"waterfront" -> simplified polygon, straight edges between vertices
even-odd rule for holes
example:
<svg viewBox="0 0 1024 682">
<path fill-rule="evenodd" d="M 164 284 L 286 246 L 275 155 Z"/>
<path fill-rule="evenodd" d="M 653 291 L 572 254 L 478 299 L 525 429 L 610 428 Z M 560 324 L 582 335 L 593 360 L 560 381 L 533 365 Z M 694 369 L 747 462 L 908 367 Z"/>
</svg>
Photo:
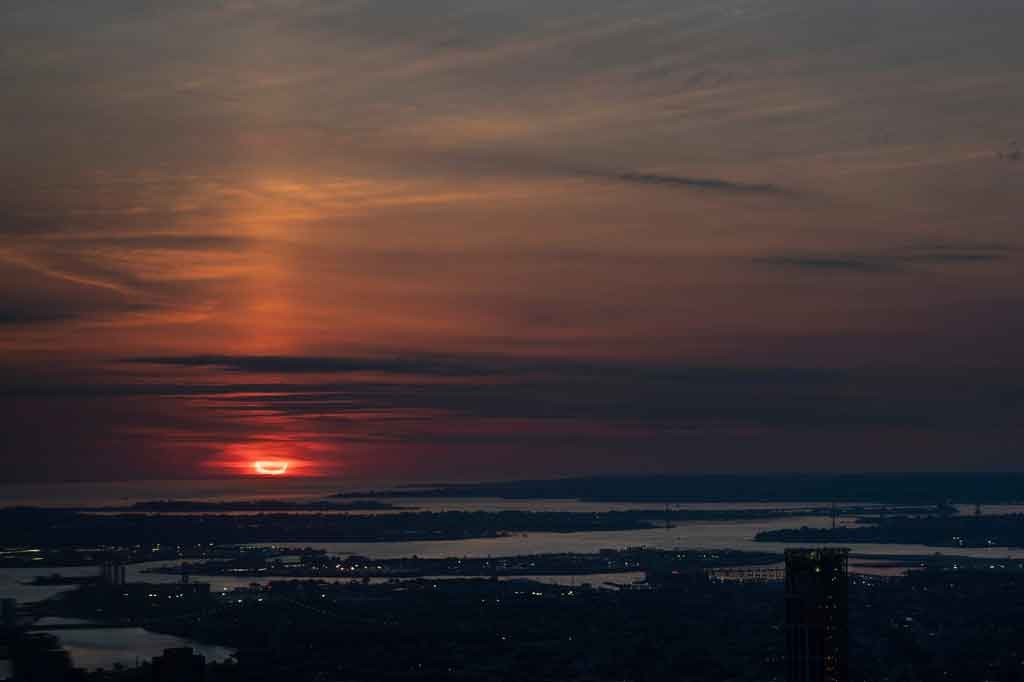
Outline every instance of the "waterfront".
<svg viewBox="0 0 1024 682">
<path fill-rule="evenodd" d="M 477 558 L 569 552 L 591 553 L 606 549 L 623 549 L 642 546 L 659 549 L 712 550 L 735 550 L 781 552 L 787 545 L 780 543 L 754 542 L 755 533 L 781 526 L 828 528 L 832 521 L 828 515 L 726 522 L 718 521 L 696 521 L 679 523 L 671 527 L 636 530 L 565 533 L 525 533 L 499 537 L 428 541 L 332 543 L 268 543 L 261 545 L 299 549 L 310 547 L 341 556 L 360 555 L 378 559 L 388 559 L 415 556 L 426 558 L 465 557 Z M 66 576 L 87 576 L 96 574 L 96 567 L 55 567 L 40 566 L 36 568 L 16 568 L 0 569 L 0 594 L 26 602 L 41 600 L 68 589 L 64 586 L 43 586 L 22 584 L 36 577 L 59 573 Z M 988 558 L 994 560 L 1024 558 L 1024 549 L 993 548 L 941 548 L 910 544 L 859 544 L 853 547 L 855 557 L 909 557 L 939 554 Z M 148 573 L 148 569 L 178 565 L 180 561 L 168 560 L 127 565 L 127 579 L 132 582 L 173 582 L 179 579 L 176 575 Z M 247 586 L 259 580 L 217 576 L 202 579 L 216 591 Z M 852 571 L 877 574 L 880 569 L 864 567 L 862 562 L 854 561 Z M 735 509 L 741 506 L 730 503 L 718 508 Z M 840 523 L 854 523 L 854 518 L 840 518 Z M 579 581 L 589 580 L 586 576 L 578 576 Z"/>
<path fill-rule="evenodd" d="M 716 578 L 700 589 L 715 593 L 756 595 L 768 609 L 780 584 L 762 581 L 764 576 L 780 574 L 782 563 L 766 563 L 749 572 L 749 565 L 734 565 L 725 550 L 780 554 L 790 543 L 755 542 L 757 533 L 783 528 L 855 527 L 876 515 L 929 513 L 931 508 L 884 509 L 876 504 L 844 503 L 834 520 L 829 502 L 628 503 L 551 499 L 396 497 L 369 498 L 424 512 L 481 512 L 487 515 L 538 513 L 573 514 L 583 517 L 572 532 L 508 532 L 484 522 L 471 528 L 496 533 L 482 537 L 404 540 L 398 539 L 385 541 L 245 543 L 244 547 L 275 548 L 273 555 L 289 563 L 309 548 L 340 557 L 360 556 L 378 560 L 406 558 L 437 559 L 450 557 L 485 559 L 531 555 L 588 554 L 639 547 L 717 553 Z M 66 619 L 41 619 L 39 631 L 53 634 L 77 666 L 87 669 L 131 668 L 171 647 L 192 646 L 211 663 L 231 658 L 232 648 L 199 644 L 189 638 L 238 647 L 251 633 L 242 625 L 242 638 L 227 614 L 236 611 L 262 614 L 267 599 L 288 604 L 297 600 L 336 599 L 348 608 L 364 609 L 364 617 L 381 618 L 360 595 L 402 600 L 438 599 L 447 594 L 455 598 L 467 591 L 496 596 L 495 604 L 527 596 L 560 594 L 559 600 L 586 592 L 586 602 L 603 603 L 607 594 L 622 594 L 609 603 L 644 602 L 649 583 L 639 590 L 619 590 L 644 581 L 646 573 L 623 566 L 620 572 L 578 572 L 574 566 L 567 574 L 503 575 L 497 580 L 472 580 L 490 575 L 436 575 L 369 578 L 357 581 L 334 574 L 310 588 L 305 575 L 283 576 L 265 573 L 205 575 L 197 567 L 188 578 L 211 585 L 216 626 L 191 630 L 179 629 L 174 616 L 164 615 L 145 623 L 160 633 L 134 627 L 46 628 L 74 622 Z M 129 505 L 154 499 L 182 499 L 224 502 L 258 499 L 286 499 L 301 503 L 327 498 L 337 484 L 303 482 L 296 486 L 286 485 L 272 495 L 258 485 L 207 485 L 191 491 L 178 484 L 160 489 L 144 486 L 133 496 L 111 496 L 118 486 L 85 487 L 70 506 Z M 877 576 L 898 576 L 936 555 L 986 558 L 999 575 L 1002 559 L 1024 558 L 1024 549 L 948 547 L 901 544 L 855 543 L 849 569 L 864 586 L 876 585 Z M 47 566 L 43 551 L 25 546 L 16 555 L 37 558 L 30 567 L 0 569 L 0 596 L 16 598 L 20 603 L 36 602 L 75 588 L 66 584 L 29 584 L 33 579 L 58 573 L 67 578 L 96 576 L 97 566 Z M 160 583 L 173 592 L 182 577 L 179 568 L 184 559 L 167 558 L 125 565 L 127 583 Z M 639 519 L 656 525 L 617 530 L 586 525 L 601 513 L 639 511 Z M 196 549 L 165 542 L 153 556 L 174 557 L 182 551 L 195 563 Z M 64 605 L 48 613 L 102 619 L 95 610 L 76 611 Z M 1018 512 L 1016 505 L 984 505 L 982 515 Z M 975 513 L 974 505 L 959 505 L 956 510 L 963 517 Z M 47 503 L 22 492 L 18 499 L 40 505 Z M 666 512 L 708 512 L 674 518 Z M 209 554 L 223 558 L 232 554 L 219 549 Z M 518 587 L 521 579 L 533 581 L 534 587 Z M 265 522 L 255 518 L 242 521 L 248 526 Z M 151 519 L 149 523 L 167 524 L 171 519 Z M 376 525 L 387 527 L 386 519 L 375 519 Z M 587 584 L 596 590 L 575 590 Z M 205 540 L 197 555 L 204 556 Z M 146 610 L 145 602 L 132 607 Z M 368 514 L 393 512 L 372 510 Z"/>
<path fill-rule="evenodd" d="M 158 655 L 168 648 L 189 646 L 212 662 L 225 661 L 235 653 L 229 648 L 203 644 L 179 637 L 151 632 L 138 627 L 128 628 L 108 628 L 100 626 L 73 630 L 47 630 L 45 626 L 84 625 L 90 622 L 80 619 L 51 617 L 42 619 L 36 624 L 41 631 L 54 635 L 68 652 L 75 666 L 88 670 L 111 669 L 117 666 L 131 668 Z"/>
<path fill-rule="evenodd" d="M 533 499 L 412 497 L 395 499 L 369 498 L 423 511 L 512 511 L 592 513 L 633 510 L 700 510 L 709 511 L 814 509 L 817 513 L 799 516 L 722 521 L 699 520 L 679 521 L 667 527 L 563 533 L 535 532 L 463 539 L 372 542 L 321 542 L 263 543 L 257 546 L 320 549 L 339 556 L 360 555 L 376 559 L 461 557 L 466 558 L 504 557 L 528 554 L 587 553 L 642 546 L 657 549 L 706 550 L 742 550 L 758 552 L 782 552 L 788 544 L 754 541 L 756 533 L 781 528 L 827 528 L 833 523 L 826 502 L 740 502 L 675 504 L 582 501 L 571 499 Z M 23 505 L 47 506 L 59 499 L 62 506 L 116 506 L 161 499 L 180 499 L 227 502 L 270 498 L 303 502 L 326 498 L 338 492 L 384 488 L 388 484 L 315 479 L 272 481 L 248 479 L 234 480 L 24 485 L 0 485 L 0 507 Z M 889 575 L 906 569 L 888 567 L 879 557 L 914 557 L 938 554 L 977 557 L 995 560 L 1024 558 L 1024 549 L 990 548 L 943 548 L 914 544 L 855 544 L 851 568 L 854 572 Z M 95 575 L 96 567 L 40 567 L 0 569 L 0 594 L 24 603 L 42 600 L 69 588 L 65 586 L 24 584 L 35 578 L 58 573 L 70 577 Z M 179 565 L 179 560 L 134 563 L 127 567 L 127 579 L 132 582 L 174 582 L 179 576 L 147 572 L 154 568 Z M 257 580 L 224 576 L 201 577 L 216 592 L 248 586 Z M 985 505 L 981 510 L 987 514 L 1015 513 L 1024 509 L 1022 505 Z M 591 575 L 540 577 L 544 582 L 563 583 L 567 580 L 602 582 Z M 835 520 L 842 525 L 855 525 L 858 518 L 841 516 Z M 972 505 L 956 505 L 961 515 L 975 512 Z M 864 502 L 866 508 L 878 506 Z"/>
</svg>

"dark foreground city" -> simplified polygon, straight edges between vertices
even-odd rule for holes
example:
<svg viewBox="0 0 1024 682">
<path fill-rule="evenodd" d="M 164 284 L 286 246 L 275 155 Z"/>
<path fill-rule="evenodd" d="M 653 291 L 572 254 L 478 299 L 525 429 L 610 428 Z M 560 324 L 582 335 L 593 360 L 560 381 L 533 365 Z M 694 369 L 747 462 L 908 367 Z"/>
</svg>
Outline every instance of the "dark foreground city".
<svg viewBox="0 0 1024 682">
<path fill-rule="evenodd" d="M 944 680 L 1013 682 L 1024 679 L 1024 563 L 936 556 L 922 559 L 904 576 L 847 575 L 848 549 L 787 550 L 785 557 L 765 553 L 636 551 L 604 552 L 598 557 L 537 556 L 481 562 L 497 572 L 491 578 L 414 578 L 373 583 L 369 577 L 350 580 L 275 580 L 218 592 L 184 572 L 178 582 L 132 583 L 125 580 L 124 565 L 112 560 L 96 575 L 47 601 L 20 605 L 6 600 L 0 646 L 18 681 L 291 682 L 365 682 L 409 680 L 666 681 Z M 109 628 L 142 626 L 152 631 L 231 648 L 235 654 L 224 662 L 208 662 L 188 647 L 171 648 L 151 660 L 94 671 L 76 670 L 54 636 L 99 624 Z M 499 578 L 496 567 L 573 566 L 579 572 L 598 559 L 607 567 L 643 569 L 643 579 L 554 585 L 523 578 Z M 373 564 L 369 559 L 353 559 L 348 565 Z"/>
<path fill-rule="evenodd" d="M 286 502 L 265 498 L 162 499 L 124 503 L 36 504 L 0 508 L 0 678 L 23 682 L 371 682 L 435 680 L 553 682 L 693 681 L 862 682 L 898 681 L 1013 682 L 1024 680 L 1024 515 L 1016 501 L 1023 477 L 1016 474 L 837 476 L 609 477 L 333 493 L 329 481 Z M 190 490 L 193 483 L 167 484 L 167 490 Z"/>
</svg>

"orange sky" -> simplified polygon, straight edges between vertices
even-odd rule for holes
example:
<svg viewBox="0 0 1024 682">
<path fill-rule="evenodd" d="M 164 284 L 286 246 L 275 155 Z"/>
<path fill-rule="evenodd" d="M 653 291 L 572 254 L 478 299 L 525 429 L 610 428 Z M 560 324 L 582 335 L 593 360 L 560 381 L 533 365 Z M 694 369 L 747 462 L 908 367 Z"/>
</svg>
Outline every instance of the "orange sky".
<svg viewBox="0 0 1024 682">
<path fill-rule="evenodd" d="M 26 3 L 0 9 L 0 65 L 6 92 L 0 118 L 0 366 L 9 376 L 5 415 L 18 477 L 87 477 L 201 475 L 240 452 L 284 451 L 329 471 L 381 477 L 550 475 L 596 470 L 766 469 L 749 451 L 751 439 L 767 438 L 784 469 L 822 465 L 805 452 L 833 439 L 801 421 L 752 411 L 762 390 L 807 415 L 801 381 L 760 375 L 767 367 L 842 373 L 814 394 L 836 408 L 821 423 L 851 432 L 849 449 L 928 450 L 942 442 L 941 466 L 970 466 L 961 448 L 983 448 L 1000 467 L 1019 427 L 1014 372 L 1023 367 L 1022 254 L 1024 55 L 1019 33 L 1024 6 L 1003 0 L 816 1 L 462 2 L 280 0 L 164 3 L 109 0 L 97 3 Z M 713 367 L 725 373 L 698 390 L 663 379 L 684 367 Z M 233 367 L 235 358 L 313 358 L 312 367 Z M 356 371 L 318 362 L 414 358 L 408 365 Z M 928 456 L 910 453 L 864 466 L 930 466 Z M 974 415 L 952 435 L 933 432 L 952 415 Z M 692 406 L 660 416 L 659 400 Z M 640 386 L 606 376 L 636 371 Z M 849 411 L 874 417 L 863 423 L 838 418 Z M 651 404 L 631 411 L 635 391 Z"/>
</svg>

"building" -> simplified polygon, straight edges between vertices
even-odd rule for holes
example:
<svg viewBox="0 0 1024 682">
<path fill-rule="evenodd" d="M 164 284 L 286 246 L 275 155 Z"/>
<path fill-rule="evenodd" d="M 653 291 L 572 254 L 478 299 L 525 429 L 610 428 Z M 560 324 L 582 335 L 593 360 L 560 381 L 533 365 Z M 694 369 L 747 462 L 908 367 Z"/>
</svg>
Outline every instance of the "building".
<svg viewBox="0 0 1024 682">
<path fill-rule="evenodd" d="M 10 643 L 11 670 L 13 674 L 13 679 L 19 682 L 85 682 L 86 678 L 85 672 L 72 666 L 68 652 L 62 648 L 59 642 L 54 636 L 42 633 L 20 635 Z"/>
<path fill-rule="evenodd" d="M 17 624 L 17 603 L 15 599 L 5 598 L 0 601 L 0 627 L 10 629 L 14 629 Z"/>
<path fill-rule="evenodd" d="M 205 659 L 202 655 L 196 654 L 191 647 L 165 649 L 163 654 L 154 658 L 152 662 L 152 676 L 153 682 L 205 682 Z"/>
<path fill-rule="evenodd" d="M 126 584 L 126 567 L 122 562 L 114 560 L 104 562 L 101 566 L 101 580 L 104 584 L 114 586 L 122 586 Z"/>
<path fill-rule="evenodd" d="M 848 678 L 848 549 L 824 548 L 820 549 L 790 549 L 785 552 L 786 660 L 788 682 L 847 682 Z"/>
</svg>

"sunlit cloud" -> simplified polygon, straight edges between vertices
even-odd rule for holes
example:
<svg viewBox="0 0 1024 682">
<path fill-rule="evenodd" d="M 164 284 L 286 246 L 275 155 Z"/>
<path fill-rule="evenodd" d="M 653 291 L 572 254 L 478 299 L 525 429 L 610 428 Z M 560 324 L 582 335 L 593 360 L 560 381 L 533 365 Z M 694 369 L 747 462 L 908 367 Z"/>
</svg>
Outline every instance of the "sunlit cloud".
<svg viewBox="0 0 1024 682">
<path fill-rule="evenodd" d="M 640 367 L 823 368 L 1014 368 L 1023 365 L 1019 199 L 1024 193 L 1024 164 L 1015 160 L 1019 130 L 1022 5 L 834 3 L 827 12 L 807 0 L 695 2 L 471 2 L 276 0 L 269 2 L 153 3 L 8 3 L 0 12 L 7 108 L 0 136 L 0 370 L 40 389 L 29 399 L 11 394 L 4 425 L 25 465 L 97 460 L 117 474 L 117 458 L 139 453 L 130 475 L 239 473 L 257 461 L 289 461 L 289 473 L 349 464 L 362 472 L 429 471 L 432 463 L 532 455 L 541 466 L 570 451 L 612 467 L 622 452 L 671 469 L 700 466 L 690 443 L 754 450 L 751 432 L 779 444 L 813 437 L 813 424 L 860 429 L 883 445 L 891 432 L 958 423 L 954 407 L 931 410 L 914 396 L 883 409 L 890 383 L 859 401 L 859 383 L 812 390 L 800 374 L 769 382 L 732 379 L 670 381 Z M 1011 415 L 989 398 L 995 441 L 1004 443 Z M 985 410 L 965 407 L 973 433 L 983 430 Z"/>
</svg>

